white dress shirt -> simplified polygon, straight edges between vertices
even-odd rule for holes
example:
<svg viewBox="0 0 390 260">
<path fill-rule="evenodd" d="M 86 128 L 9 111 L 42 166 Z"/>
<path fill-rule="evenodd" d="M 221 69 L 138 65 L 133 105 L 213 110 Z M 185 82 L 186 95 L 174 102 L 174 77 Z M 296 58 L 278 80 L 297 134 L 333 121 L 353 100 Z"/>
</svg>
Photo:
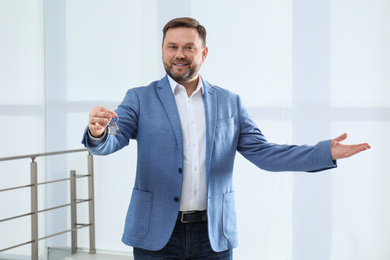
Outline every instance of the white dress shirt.
<svg viewBox="0 0 390 260">
<path fill-rule="evenodd" d="M 168 76 L 169 82 L 171 86 L 174 96 L 179 114 L 181 124 L 183 140 L 183 180 L 180 207 L 180 211 L 206 210 L 207 206 L 206 168 L 206 132 L 205 113 L 203 95 L 204 90 L 201 78 L 199 77 L 198 86 L 189 98 L 184 86 L 180 85 Z"/>
</svg>

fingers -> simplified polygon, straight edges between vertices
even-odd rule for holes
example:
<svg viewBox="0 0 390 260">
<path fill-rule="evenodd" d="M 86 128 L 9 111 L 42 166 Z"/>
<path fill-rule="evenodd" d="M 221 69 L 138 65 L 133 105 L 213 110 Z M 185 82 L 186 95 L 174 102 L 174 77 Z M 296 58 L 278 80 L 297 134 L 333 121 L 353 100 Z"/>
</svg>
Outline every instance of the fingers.
<svg viewBox="0 0 390 260">
<path fill-rule="evenodd" d="M 117 117 L 117 116 L 115 112 L 103 107 L 95 106 L 97 107 L 93 107 L 90 113 L 90 117 L 100 117 L 113 118 Z"/>
<path fill-rule="evenodd" d="M 362 144 L 352 145 L 347 146 L 346 149 L 344 157 L 345 158 L 349 157 L 366 150 L 371 148 L 369 144 L 365 143 Z"/>
<path fill-rule="evenodd" d="M 358 152 L 356 153 L 361 152 L 369 149 L 372 147 L 367 143 L 364 143 L 356 145 L 355 150 Z"/>
<path fill-rule="evenodd" d="M 89 129 L 91 134 L 95 137 L 99 137 L 103 135 L 105 129 L 109 123 L 112 118 L 116 118 L 117 114 L 114 112 L 103 107 L 95 106 L 97 107 L 93 107 L 89 115 Z"/>
</svg>

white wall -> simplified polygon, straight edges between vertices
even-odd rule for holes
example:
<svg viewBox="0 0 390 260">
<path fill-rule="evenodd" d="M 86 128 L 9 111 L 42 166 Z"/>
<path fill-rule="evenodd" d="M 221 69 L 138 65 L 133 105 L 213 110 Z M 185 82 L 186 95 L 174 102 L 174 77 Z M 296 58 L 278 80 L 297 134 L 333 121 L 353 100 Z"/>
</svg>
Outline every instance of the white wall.
<svg viewBox="0 0 390 260">
<path fill-rule="evenodd" d="M 374 149 L 347 160 L 339 161 L 339 169 L 317 174 L 295 173 L 270 173 L 259 170 L 238 155 L 235 166 L 235 186 L 237 197 L 240 245 L 234 252 L 235 259 L 300 260 L 346 260 L 365 259 L 384 260 L 390 257 L 388 246 L 390 226 L 386 220 L 390 217 L 387 186 L 389 180 L 386 148 L 390 143 L 386 134 L 390 129 L 390 75 L 390 34 L 387 27 L 390 21 L 390 5 L 386 0 L 362 1 L 343 0 L 203 1 L 156 0 L 152 1 L 105 0 L 93 1 L 21 1 L 2 1 L 0 31 L 7 41 L 2 41 L 0 68 L 5 77 L 1 77 L 0 114 L 7 126 L 2 128 L 0 156 L 81 148 L 81 134 L 87 123 L 89 110 L 97 104 L 115 110 L 128 88 L 147 84 L 164 76 L 161 60 L 161 29 L 169 19 L 180 16 L 191 16 L 199 20 L 208 30 L 209 55 L 201 71 L 202 76 L 210 82 L 240 94 L 252 116 L 270 141 L 279 143 L 314 144 L 318 141 L 334 137 L 346 131 L 351 135 L 347 143 L 370 142 Z M 96 230 L 97 250 L 131 252 L 120 241 L 136 167 L 136 142 L 131 142 L 130 146 L 113 155 L 95 158 Z M 46 180 L 66 176 L 75 163 L 78 172 L 85 172 L 84 156 L 74 156 L 47 159 Z M 69 212 L 60 210 L 45 216 L 45 233 L 50 234 L 67 228 Z M 66 202 L 69 196 L 66 184 L 47 187 L 45 205 L 49 207 Z M 68 246 L 70 242 L 68 234 L 47 240 L 47 246 Z M 10 166 L 1 165 L 0 184 L 14 182 L 14 178 L 6 178 L 1 173 L 8 171 Z M 79 232 L 81 247 L 88 247 L 87 230 Z M 8 242 L 2 245 L 4 225 L 0 225 L 0 248 L 6 247 Z M 19 211 L 13 206 L 9 212 L 0 211 L 0 217 Z M 85 196 L 85 189 L 79 188 L 79 197 Z M 0 204 L 9 202 L 0 194 Z M 20 238 L 18 231 L 14 236 Z"/>
</svg>

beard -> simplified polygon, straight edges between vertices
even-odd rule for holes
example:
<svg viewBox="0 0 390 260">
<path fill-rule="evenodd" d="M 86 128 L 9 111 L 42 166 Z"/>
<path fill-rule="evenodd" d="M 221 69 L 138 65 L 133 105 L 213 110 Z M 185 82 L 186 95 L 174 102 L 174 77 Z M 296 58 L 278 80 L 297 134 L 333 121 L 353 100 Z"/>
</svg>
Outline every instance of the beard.
<svg viewBox="0 0 390 260">
<path fill-rule="evenodd" d="M 175 72 L 173 69 L 173 63 L 169 64 L 165 62 L 163 62 L 166 73 L 173 79 L 177 82 L 183 82 L 188 81 L 194 78 L 197 74 L 201 66 L 201 64 L 191 65 L 192 64 L 186 61 L 185 63 L 189 64 L 189 66 L 187 70 L 179 71 Z M 181 62 L 176 62 L 179 63 Z"/>
</svg>

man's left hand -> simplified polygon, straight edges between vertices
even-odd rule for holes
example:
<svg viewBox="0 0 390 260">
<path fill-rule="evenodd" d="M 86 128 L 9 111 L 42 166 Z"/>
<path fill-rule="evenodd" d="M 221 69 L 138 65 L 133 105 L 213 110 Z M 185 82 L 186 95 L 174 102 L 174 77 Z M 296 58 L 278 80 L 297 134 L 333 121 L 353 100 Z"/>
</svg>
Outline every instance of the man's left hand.
<svg viewBox="0 0 390 260">
<path fill-rule="evenodd" d="M 354 145 L 347 145 L 341 144 L 341 141 L 345 140 L 347 138 L 347 134 L 345 132 L 344 134 L 331 140 L 331 156 L 333 160 L 347 158 L 361 152 L 371 148 L 369 144 L 367 143 L 358 144 Z"/>
</svg>

